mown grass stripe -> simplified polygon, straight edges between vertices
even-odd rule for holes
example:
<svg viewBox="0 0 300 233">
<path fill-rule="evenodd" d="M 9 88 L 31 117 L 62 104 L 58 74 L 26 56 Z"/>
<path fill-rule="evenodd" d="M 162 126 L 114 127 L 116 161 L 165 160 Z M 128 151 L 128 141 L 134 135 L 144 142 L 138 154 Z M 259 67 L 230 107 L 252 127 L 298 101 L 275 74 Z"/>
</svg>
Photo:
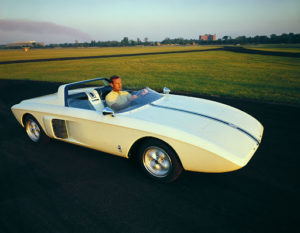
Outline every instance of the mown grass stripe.
<svg viewBox="0 0 300 233">
<path fill-rule="evenodd" d="M 197 50 L 193 50 L 175 51 L 158 52 L 150 53 L 145 53 L 125 54 L 119 54 L 109 55 L 93 56 L 73 57 L 52 58 L 40 59 L 23 60 L 7 61 L 1 61 L 0 64 L 8 64 L 23 63 L 36 62 L 55 61 L 77 60 L 86 59 L 108 58 L 117 57 L 125 57 L 138 56 L 153 55 L 166 54 L 183 53 L 202 52 L 212 51 L 223 50 L 223 48 L 214 48 L 216 49 Z"/>
</svg>

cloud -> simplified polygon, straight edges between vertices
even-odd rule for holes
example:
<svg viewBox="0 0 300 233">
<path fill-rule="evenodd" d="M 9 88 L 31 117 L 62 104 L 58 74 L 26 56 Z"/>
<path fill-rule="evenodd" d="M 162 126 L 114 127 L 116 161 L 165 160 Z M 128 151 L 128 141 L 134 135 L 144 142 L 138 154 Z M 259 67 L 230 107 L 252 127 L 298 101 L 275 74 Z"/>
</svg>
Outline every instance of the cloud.
<svg viewBox="0 0 300 233">
<path fill-rule="evenodd" d="M 88 34 L 74 28 L 60 25 L 53 23 L 49 22 L 45 22 L 26 20 L 12 20 L 0 19 L 0 30 L 3 37 L 10 42 L 19 40 L 19 38 L 25 38 L 31 37 L 31 40 L 41 41 L 42 40 L 47 43 L 53 43 L 57 42 L 58 43 L 72 41 L 76 40 L 81 41 L 90 41 L 91 37 Z M 17 36 L 18 38 L 13 38 Z"/>
</svg>

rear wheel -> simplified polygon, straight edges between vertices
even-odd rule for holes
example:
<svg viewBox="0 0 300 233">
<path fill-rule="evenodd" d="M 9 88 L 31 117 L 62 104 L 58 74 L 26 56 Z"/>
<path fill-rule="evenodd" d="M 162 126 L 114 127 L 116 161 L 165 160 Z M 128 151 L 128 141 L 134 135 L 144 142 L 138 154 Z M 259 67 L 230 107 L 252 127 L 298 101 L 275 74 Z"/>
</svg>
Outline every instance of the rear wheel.
<svg viewBox="0 0 300 233">
<path fill-rule="evenodd" d="M 179 160 L 175 152 L 168 145 L 161 141 L 152 139 L 146 141 L 140 146 L 139 151 L 139 162 L 142 169 L 147 175 L 156 180 L 164 182 L 171 182 L 177 179 L 182 172 L 183 169 Z"/>
<path fill-rule="evenodd" d="M 32 142 L 37 143 L 44 143 L 48 141 L 49 139 L 36 119 L 32 116 L 27 116 L 25 119 L 24 124 L 27 135 Z"/>
</svg>

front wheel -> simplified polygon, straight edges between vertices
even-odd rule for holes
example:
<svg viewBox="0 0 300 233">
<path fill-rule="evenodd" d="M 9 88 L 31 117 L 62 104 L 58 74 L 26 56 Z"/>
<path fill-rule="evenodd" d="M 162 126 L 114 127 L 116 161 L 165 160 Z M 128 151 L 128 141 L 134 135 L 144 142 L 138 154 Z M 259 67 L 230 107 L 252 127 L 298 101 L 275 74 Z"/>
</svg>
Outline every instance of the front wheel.
<svg viewBox="0 0 300 233">
<path fill-rule="evenodd" d="M 166 144 L 158 140 L 151 139 L 144 142 L 141 146 L 139 150 L 139 162 L 142 169 L 147 175 L 156 180 L 164 182 L 171 182 L 177 179 L 182 172 L 183 169 L 179 160 L 175 152 Z"/>
<path fill-rule="evenodd" d="M 44 132 L 37 120 L 33 117 L 31 116 L 27 116 L 25 120 L 25 130 L 30 140 L 35 143 L 44 143 L 48 141 L 49 139 L 45 133 Z"/>
</svg>

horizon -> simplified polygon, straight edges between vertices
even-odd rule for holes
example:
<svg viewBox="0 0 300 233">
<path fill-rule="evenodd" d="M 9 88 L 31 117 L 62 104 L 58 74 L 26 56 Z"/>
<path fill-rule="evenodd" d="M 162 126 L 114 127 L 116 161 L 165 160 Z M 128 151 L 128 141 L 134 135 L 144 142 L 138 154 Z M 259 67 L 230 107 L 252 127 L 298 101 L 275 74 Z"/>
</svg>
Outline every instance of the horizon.
<svg viewBox="0 0 300 233">
<path fill-rule="evenodd" d="M 51 2 L 38 0 L 29 0 L 22 2 L 15 0 L 4 0 L 0 10 L 0 44 L 6 44 L 21 41 L 35 41 L 50 44 L 82 42 L 99 41 L 120 41 L 125 37 L 134 40 L 148 38 L 149 41 L 161 41 L 167 38 L 180 38 L 197 40 L 201 34 L 216 34 L 218 40 L 225 36 L 229 36 L 233 38 L 240 36 L 250 37 L 274 34 L 278 35 L 291 33 L 298 34 L 300 30 L 300 2 L 296 0 L 281 1 L 277 0 L 254 0 L 250 2 L 243 2 L 235 0 L 188 0 L 184 1 L 176 0 L 167 0 L 163 2 L 156 0 L 150 2 L 139 0 L 113 0 L 109 2 L 98 0 L 67 0 L 63 2 L 56 0 Z"/>
<path fill-rule="evenodd" d="M 13 44 L 16 43 L 26 43 L 30 42 L 35 43 L 40 43 L 45 45 L 46 46 L 53 44 L 53 45 L 58 44 L 73 44 L 77 43 L 81 44 L 86 43 L 91 43 L 92 41 L 99 42 L 121 42 L 123 38 L 121 40 L 117 40 L 95 41 L 97 40 L 85 41 L 79 42 L 75 40 L 76 41 L 71 42 L 51 43 L 46 43 L 42 41 L 31 40 L 29 41 L 12 41 L 5 44 L 0 44 L 0 46 Z M 297 35 L 299 35 L 300 33 L 289 32 L 289 33 L 274 34 L 268 35 L 261 35 L 249 36 L 241 35 L 236 37 L 232 37 L 228 39 L 236 40 L 239 37 L 245 36 L 247 38 L 253 38 L 257 36 L 262 37 L 260 36 L 265 36 L 269 38 L 271 38 L 271 35 L 281 36 L 285 34 L 286 35 L 292 34 Z M 168 38 L 171 40 L 179 39 L 188 40 L 195 40 L 195 41 L 199 40 L 199 37 L 194 39 L 195 38 L 172 38 L 168 37 L 164 39 L 159 41 L 147 41 L 150 43 L 162 42 L 164 40 Z M 216 41 L 221 40 L 223 40 L 223 38 L 219 38 L 217 37 Z M 129 41 L 136 41 L 136 40 L 129 38 L 128 37 Z"/>
</svg>

